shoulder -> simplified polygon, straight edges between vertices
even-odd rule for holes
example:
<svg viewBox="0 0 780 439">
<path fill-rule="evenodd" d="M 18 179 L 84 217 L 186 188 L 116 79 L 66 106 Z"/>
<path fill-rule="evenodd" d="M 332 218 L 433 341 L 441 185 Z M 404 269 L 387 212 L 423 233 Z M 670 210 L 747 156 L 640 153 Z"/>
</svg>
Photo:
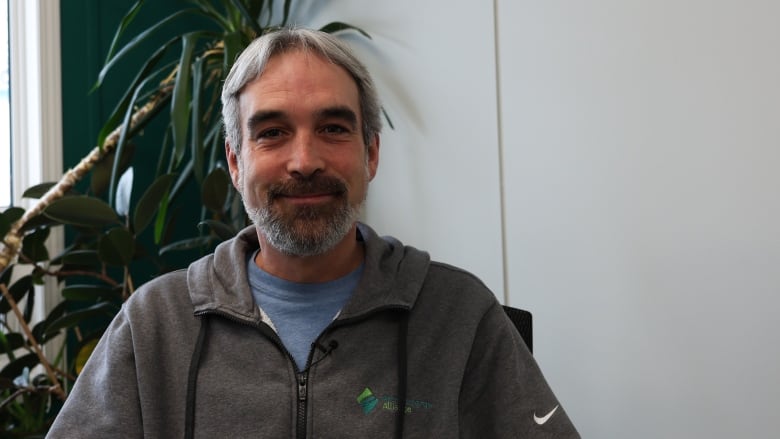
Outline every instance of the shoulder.
<svg viewBox="0 0 780 439">
<path fill-rule="evenodd" d="M 479 305 L 485 307 L 490 307 L 497 303 L 496 298 L 492 291 L 488 288 L 480 278 L 470 272 L 452 265 L 440 262 L 431 261 L 424 286 L 424 290 L 432 291 L 438 295 L 445 295 L 448 300 L 462 301 L 467 302 L 473 306 Z"/>
<path fill-rule="evenodd" d="M 145 283 L 138 288 L 125 303 L 123 307 L 125 314 L 130 318 L 143 315 L 154 315 L 160 313 L 167 314 L 175 310 L 186 310 L 191 314 L 192 308 L 187 281 L 187 270 L 183 269 L 164 274 Z"/>
<path fill-rule="evenodd" d="M 501 309 L 499 302 L 493 292 L 475 275 L 463 269 L 442 262 L 431 262 L 424 282 L 414 307 L 416 313 L 428 321 L 447 326 L 464 336 L 473 337 L 477 329 L 485 319 L 494 320 L 498 318 L 500 323 L 502 316 L 496 311 Z"/>
</svg>

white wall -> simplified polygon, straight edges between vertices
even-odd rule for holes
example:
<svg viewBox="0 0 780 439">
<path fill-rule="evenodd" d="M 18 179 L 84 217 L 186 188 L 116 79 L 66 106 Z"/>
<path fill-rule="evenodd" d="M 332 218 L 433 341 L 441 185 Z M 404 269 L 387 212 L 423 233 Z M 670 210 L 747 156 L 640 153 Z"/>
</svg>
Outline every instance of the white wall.
<svg viewBox="0 0 780 439">
<path fill-rule="evenodd" d="M 780 407 L 780 320 L 775 317 L 780 305 L 780 31 L 780 2 L 679 0 L 675 1 L 597 0 L 579 2 L 499 0 L 500 59 L 509 299 L 536 312 L 536 355 L 585 438 L 743 438 L 776 437 L 776 420 Z"/>
<path fill-rule="evenodd" d="M 780 410 L 780 342 L 780 319 L 774 318 L 780 305 L 780 16 L 780 2 L 753 0 L 610 0 L 564 1 L 496 0 L 488 2 L 342 0 L 302 3 L 320 23 L 337 18 L 362 26 L 375 36 L 371 43 L 350 37 L 376 76 L 387 108 L 398 128 L 384 135 L 379 175 L 371 190 L 367 220 L 383 233 L 392 234 L 480 275 L 502 300 L 535 312 L 535 357 L 584 438 L 732 438 L 776 436 L 774 419 Z"/>
</svg>

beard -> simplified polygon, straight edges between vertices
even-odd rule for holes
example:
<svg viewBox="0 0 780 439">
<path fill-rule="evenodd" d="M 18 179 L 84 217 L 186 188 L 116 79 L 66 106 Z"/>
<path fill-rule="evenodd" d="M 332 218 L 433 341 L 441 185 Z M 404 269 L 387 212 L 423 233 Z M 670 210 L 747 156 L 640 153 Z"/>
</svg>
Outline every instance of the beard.
<svg viewBox="0 0 780 439">
<path fill-rule="evenodd" d="M 260 206 L 250 206 L 245 195 L 243 183 L 239 189 L 245 209 L 250 219 L 263 234 L 270 245 L 279 252 L 293 256 L 310 256 L 323 254 L 335 247 L 347 234 L 358 219 L 365 200 L 365 196 L 357 203 L 352 206 L 349 201 L 347 185 L 339 178 L 316 175 L 308 178 L 297 178 L 270 185 L 264 193 L 265 202 Z M 286 196 L 300 196 L 317 193 L 331 193 L 335 198 L 332 202 L 314 205 L 292 206 L 286 211 L 275 202 L 278 198 Z M 364 190 L 365 194 L 368 181 L 366 177 Z"/>
</svg>

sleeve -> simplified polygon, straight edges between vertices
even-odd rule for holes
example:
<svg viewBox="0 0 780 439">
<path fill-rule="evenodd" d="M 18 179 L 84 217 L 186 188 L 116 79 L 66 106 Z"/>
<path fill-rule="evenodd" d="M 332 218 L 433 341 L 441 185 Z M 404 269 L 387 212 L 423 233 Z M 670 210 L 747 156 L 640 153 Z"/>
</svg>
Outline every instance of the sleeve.
<svg viewBox="0 0 780 439">
<path fill-rule="evenodd" d="M 459 429 L 461 438 L 581 438 L 545 380 L 536 362 L 500 305 L 496 302 L 483 317 L 477 329 L 464 376 L 459 399 Z"/>
<path fill-rule="evenodd" d="M 61 411 L 55 420 L 47 436 L 52 439 L 77 437 L 82 439 L 119 437 L 124 438 L 142 438 L 143 434 L 133 346 L 131 326 L 126 317 L 126 307 L 123 307 L 102 337 L 77 380 Z"/>
</svg>

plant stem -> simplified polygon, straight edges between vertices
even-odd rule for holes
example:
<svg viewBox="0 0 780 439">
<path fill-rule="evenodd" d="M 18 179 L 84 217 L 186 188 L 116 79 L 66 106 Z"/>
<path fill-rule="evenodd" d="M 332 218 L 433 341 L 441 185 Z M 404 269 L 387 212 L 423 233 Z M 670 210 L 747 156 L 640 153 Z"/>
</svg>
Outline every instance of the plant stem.
<svg viewBox="0 0 780 439">
<path fill-rule="evenodd" d="M 119 283 L 112 278 L 107 275 L 103 273 L 99 273 L 83 270 L 59 270 L 54 272 L 50 271 L 44 271 L 45 274 L 50 275 L 57 277 L 74 276 L 83 276 L 92 277 L 96 279 L 100 280 L 108 284 L 113 287 L 119 286 Z"/>
<path fill-rule="evenodd" d="M 116 147 L 123 127 L 119 126 L 110 133 L 103 145 L 97 146 L 75 167 L 67 171 L 56 184 L 51 188 L 17 221 L 12 226 L 3 239 L 3 247 L 0 253 L 0 273 L 8 266 L 21 249 L 22 241 L 22 229 L 27 222 L 43 212 L 51 203 L 60 198 L 80 180 L 99 162 Z M 156 95 L 132 115 L 130 123 L 131 129 L 158 105 L 165 100 Z"/>
<path fill-rule="evenodd" d="M 66 395 L 52 368 L 36 340 L 29 326 L 25 320 L 22 313 L 19 309 L 17 303 L 4 284 L 0 284 L 0 290 L 10 305 L 28 339 L 28 341 L 34 350 L 41 364 L 44 368 L 52 384 L 50 392 L 64 401 L 66 399 Z"/>
</svg>

